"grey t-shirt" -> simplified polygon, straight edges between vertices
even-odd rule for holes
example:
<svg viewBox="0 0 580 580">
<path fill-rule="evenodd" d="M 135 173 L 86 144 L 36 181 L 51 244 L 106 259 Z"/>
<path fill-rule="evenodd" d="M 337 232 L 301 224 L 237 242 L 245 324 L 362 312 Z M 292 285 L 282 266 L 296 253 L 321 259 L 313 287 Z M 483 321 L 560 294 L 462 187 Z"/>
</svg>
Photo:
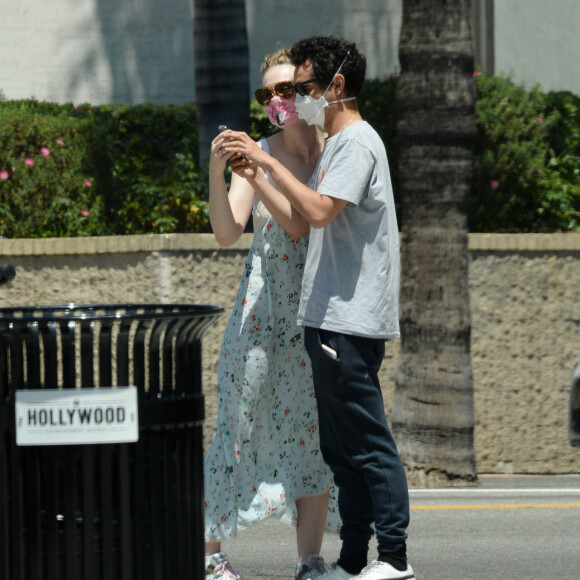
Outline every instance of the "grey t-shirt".
<svg viewBox="0 0 580 580">
<path fill-rule="evenodd" d="M 347 205 L 331 223 L 322 228 L 311 227 L 309 246 L 305 268 L 298 320 L 298 324 L 353 335 L 389 339 L 399 337 L 398 303 L 400 272 L 399 238 L 392 187 L 385 148 L 378 133 L 365 121 L 353 124 L 327 140 L 315 171 L 317 192 L 348 201 Z"/>
</svg>

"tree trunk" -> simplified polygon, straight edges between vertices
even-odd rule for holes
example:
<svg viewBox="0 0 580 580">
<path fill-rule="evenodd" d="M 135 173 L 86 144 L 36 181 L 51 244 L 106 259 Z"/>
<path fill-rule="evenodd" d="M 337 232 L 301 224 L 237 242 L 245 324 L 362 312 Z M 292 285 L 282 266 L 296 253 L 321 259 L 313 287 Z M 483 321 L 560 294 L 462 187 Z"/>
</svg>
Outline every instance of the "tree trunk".
<svg viewBox="0 0 580 580">
<path fill-rule="evenodd" d="M 473 439 L 473 384 L 470 351 L 470 317 L 468 284 L 467 207 L 472 175 L 472 150 L 476 127 L 471 24 L 471 0 L 404 0 L 400 50 L 401 74 L 397 88 L 399 163 L 402 232 L 401 343 L 392 416 L 393 430 L 412 486 L 464 485 L 477 480 Z"/>
<path fill-rule="evenodd" d="M 245 0 L 194 0 L 194 36 L 196 100 L 200 165 L 204 167 L 209 155 L 211 142 L 218 132 L 218 125 L 223 124 L 235 130 L 249 131 L 250 126 L 249 97 L 249 53 L 246 24 Z"/>
</svg>

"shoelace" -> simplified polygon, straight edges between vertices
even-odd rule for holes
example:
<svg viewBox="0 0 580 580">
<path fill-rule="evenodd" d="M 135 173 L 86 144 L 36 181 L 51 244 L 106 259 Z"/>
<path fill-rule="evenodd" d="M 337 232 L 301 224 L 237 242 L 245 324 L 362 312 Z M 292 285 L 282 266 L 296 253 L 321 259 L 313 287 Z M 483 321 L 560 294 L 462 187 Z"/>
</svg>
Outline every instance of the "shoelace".
<svg viewBox="0 0 580 580">
<path fill-rule="evenodd" d="M 322 578 L 326 579 L 327 578 L 335 572 L 337 568 L 337 564 L 338 563 L 334 562 L 328 566 L 327 566 L 325 571 L 324 572 L 321 577 Z"/>
<path fill-rule="evenodd" d="M 221 578 L 232 580 L 239 580 L 240 578 L 239 574 L 232 569 L 228 560 L 225 560 L 216 565 L 212 573 L 217 576 L 218 573 L 221 574 Z"/>
<path fill-rule="evenodd" d="M 319 556 L 312 556 L 307 559 L 306 563 L 310 568 L 310 569 L 314 571 L 319 574 L 324 574 L 327 570 L 323 559 Z"/>
<path fill-rule="evenodd" d="M 381 565 L 376 561 L 375 561 L 365 568 L 365 570 L 358 576 L 363 579 L 366 577 L 370 577 L 373 573 L 373 571 L 377 569 Z"/>
</svg>

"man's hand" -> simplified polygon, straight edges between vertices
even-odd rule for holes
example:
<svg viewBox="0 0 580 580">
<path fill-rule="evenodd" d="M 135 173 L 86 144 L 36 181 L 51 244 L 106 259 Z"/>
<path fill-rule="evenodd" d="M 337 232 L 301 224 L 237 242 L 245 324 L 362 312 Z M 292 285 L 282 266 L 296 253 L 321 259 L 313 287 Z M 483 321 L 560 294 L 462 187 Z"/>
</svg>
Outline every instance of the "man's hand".
<svg viewBox="0 0 580 580">
<path fill-rule="evenodd" d="M 233 172 L 249 181 L 253 180 L 257 177 L 258 171 L 258 167 L 251 161 L 250 161 L 240 153 L 230 153 L 230 165 Z"/>
<path fill-rule="evenodd" d="M 244 155 L 248 162 L 248 165 L 254 164 L 261 167 L 271 158 L 250 136 L 243 132 L 227 131 L 223 133 L 224 139 L 223 147 L 226 152 L 234 153 L 240 155 Z"/>
</svg>

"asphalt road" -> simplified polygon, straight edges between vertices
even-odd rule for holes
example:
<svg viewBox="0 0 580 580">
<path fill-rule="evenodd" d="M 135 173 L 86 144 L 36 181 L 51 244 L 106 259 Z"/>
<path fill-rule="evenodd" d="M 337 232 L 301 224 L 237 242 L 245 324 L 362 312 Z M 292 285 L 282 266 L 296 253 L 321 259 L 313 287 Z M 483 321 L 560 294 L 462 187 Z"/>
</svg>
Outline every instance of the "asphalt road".
<svg viewBox="0 0 580 580">
<path fill-rule="evenodd" d="M 410 491 L 412 509 L 408 545 L 409 560 L 419 580 L 507 579 L 514 580 L 580 580 L 580 475 L 564 476 L 480 476 L 481 487 L 475 488 L 414 489 Z M 292 526 L 271 518 L 240 533 L 237 538 L 226 541 L 222 547 L 245 580 L 272 580 L 283 578 L 292 580 L 296 561 L 295 532 Z M 340 540 L 336 535 L 326 534 L 322 554 L 328 562 L 335 560 L 340 549 Z M 371 551 L 370 558 L 377 555 Z"/>
</svg>

